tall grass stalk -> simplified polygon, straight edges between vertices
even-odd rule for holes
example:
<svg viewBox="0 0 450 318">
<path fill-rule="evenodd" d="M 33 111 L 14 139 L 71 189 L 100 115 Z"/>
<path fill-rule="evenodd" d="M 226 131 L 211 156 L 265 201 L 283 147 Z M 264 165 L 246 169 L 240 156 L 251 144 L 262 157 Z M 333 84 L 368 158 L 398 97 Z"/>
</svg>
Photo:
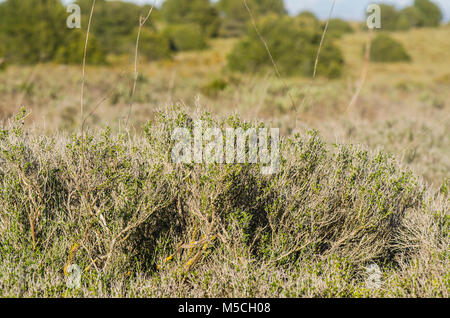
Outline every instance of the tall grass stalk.
<svg viewBox="0 0 450 318">
<path fill-rule="evenodd" d="M 139 21 L 139 27 L 137 36 L 136 41 L 135 49 L 134 70 L 134 79 L 131 93 L 130 100 L 129 108 L 126 122 L 126 126 L 128 126 L 129 121 L 131 114 L 133 104 L 133 100 L 136 88 L 138 76 L 138 70 L 137 66 L 138 62 L 138 55 L 140 36 L 142 28 L 150 17 L 151 14 L 154 8 L 154 3 L 149 10 L 149 11 L 146 17 L 140 16 Z"/>
</svg>

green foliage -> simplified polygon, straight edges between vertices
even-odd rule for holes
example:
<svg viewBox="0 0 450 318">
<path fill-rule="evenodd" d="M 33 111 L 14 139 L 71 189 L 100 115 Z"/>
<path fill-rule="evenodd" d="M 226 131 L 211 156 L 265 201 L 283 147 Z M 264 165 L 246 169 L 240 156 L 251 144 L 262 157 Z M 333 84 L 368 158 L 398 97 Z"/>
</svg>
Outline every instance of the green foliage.
<svg viewBox="0 0 450 318">
<path fill-rule="evenodd" d="M 438 27 L 442 21 L 443 15 L 439 7 L 431 1 L 429 0 L 415 0 L 414 3 L 414 7 L 415 7 L 421 12 L 422 16 L 421 26 L 428 27 Z"/>
<path fill-rule="evenodd" d="M 311 29 L 303 27 L 296 19 L 287 16 L 281 17 L 274 15 L 263 17 L 258 22 L 258 29 L 266 41 L 270 49 L 271 53 L 279 68 L 281 73 L 290 76 L 298 75 L 309 76 L 313 74 L 315 59 L 320 42 L 321 36 L 320 30 L 315 31 Z M 259 71 L 273 67 L 271 61 L 265 48 L 255 30 L 251 28 L 248 32 L 246 37 L 237 43 L 230 55 L 228 57 L 228 66 L 232 71 L 253 72 Z M 327 41 L 322 48 L 318 70 L 318 74 L 332 78 L 337 77 L 341 74 L 343 63 L 343 58 L 339 49 L 331 42 Z"/>
<path fill-rule="evenodd" d="M 389 36 L 385 34 L 380 34 L 373 39 L 371 49 L 371 61 L 376 62 L 406 62 L 411 61 L 411 57 L 410 57 L 401 43 Z"/>
<path fill-rule="evenodd" d="M 66 15 L 65 10 L 59 0 L 8 0 L 0 4 L 0 38 L 2 42 L 0 45 L 4 50 L 7 61 L 26 64 L 52 60 L 56 52 L 63 42 L 68 30 L 66 27 L 65 20 Z"/>
<path fill-rule="evenodd" d="M 65 40 L 65 44 L 59 47 L 57 51 L 53 60 L 58 63 L 67 64 L 81 64 L 83 60 L 86 37 L 85 33 L 78 29 L 72 29 L 69 33 Z M 104 52 L 96 40 L 95 36 L 92 33 L 89 38 L 87 50 L 86 55 L 86 63 L 91 64 L 105 64 L 106 62 L 105 54 Z"/>
<path fill-rule="evenodd" d="M 381 13 L 382 29 L 391 31 L 395 30 L 404 31 L 416 27 L 438 27 L 442 21 L 443 15 L 439 7 L 430 0 L 415 0 L 413 5 L 398 11 L 395 6 L 382 4 L 380 5 L 381 9 Z"/>
<path fill-rule="evenodd" d="M 4 52 L 4 48 L 3 50 L 1 46 L 0 48 L 0 71 L 5 70 L 7 65 L 6 66 L 5 56 L 4 58 L 5 53 Z"/>
<path fill-rule="evenodd" d="M 303 11 L 305 12 L 302 12 L 295 18 L 296 22 L 301 28 L 306 29 L 312 32 L 316 32 L 322 27 L 322 23 L 321 22 L 313 13 L 308 11 Z"/>
<path fill-rule="evenodd" d="M 328 27 L 327 36 L 333 38 L 340 38 L 342 35 L 355 32 L 354 31 L 354 30 L 350 24 L 344 20 L 336 18 L 332 19 L 330 19 Z M 324 23 L 323 28 L 325 28 L 325 24 Z"/>
<path fill-rule="evenodd" d="M 140 6 L 133 3 L 121 1 L 110 1 L 100 0 L 96 2 L 93 18 L 93 22 L 91 26 L 91 32 L 97 39 L 101 48 L 106 52 L 115 54 L 128 53 L 133 51 L 135 39 L 131 38 L 135 30 L 139 25 L 139 17 L 147 15 L 149 9 L 148 6 Z M 78 0 L 76 3 L 80 6 L 82 15 L 82 27 L 86 32 L 92 4 L 92 0 Z M 144 29 L 154 29 L 153 18 L 154 11 L 151 17 L 144 26 Z"/>
<path fill-rule="evenodd" d="M 380 4 L 381 12 L 381 26 L 383 30 L 388 30 L 392 31 L 397 29 L 397 25 L 399 17 L 399 14 L 395 6 L 392 5 Z"/>
<path fill-rule="evenodd" d="M 347 145 L 328 147 L 315 131 L 280 140 L 280 171 L 270 176 L 261 175 L 261 164 L 174 164 L 169 156 L 175 142 L 172 137 L 174 127 L 185 127 L 192 133 L 194 119 L 182 110 L 176 109 L 157 113 L 155 119 L 144 126 L 143 136 L 132 138 L 127 134 L 113 134 L 109 128 L 102 131 L 86 132 L 85 137 L 35 136 L 22 128 L 27 112 L 23 109 L 12 122 L 0 128 L 0 224 L 9 226 L 0 226 L 0 297 L 18 295 L 56 297 L 67 296 L 78 297 L 115 295 L 136 297 L 144 295 L 163 296 L 186 295 L 196 291 L 196 295 L 223 296 L 237 295 L 357 297 L 363 295 L 393 296 L 400 295 L 445 295 L 449 291 L 442 282 L 426 283 L 448 273 L 448 203 L 437 194 L 427 194 L 427 188 L 410 171 L 404 170 L 390 156 Z M 365 264 L 378 263 L 390 278 L 378 292 L 365 289 Z M 219 122 L 206 113 L 199 116 L 205 127 L 260 129 L 264 124 L 246 122 L 235 116 Z M 69 263 L 79 265 L 82 270 L 82 286 L 78 291 L 66 288 L 63 270 Z M 415 262 L 437 265 L 432 270 L 419 272 L 423 283 L 418 284 L 410 277 L 418 277 Z M 423 256 L 424 247 L 430 252 Z"/>
<path fill-rule="evenodd" d="M 421 12 L 418 8 L 414 6 L 409 6 L 411 7 L 407 7 L 400 11 L 399 16 L 397 23 L 396 29 L 399 30 L 407 30 L 412 27 L 421 27 L 423 23 L 422 24 L 423 17 Z"/>
<path fill-rule="evenodd" d="M 207 48 L 207 40 L 199 25 L 195 24 L 181 24 L 177 25 L 173 24 L 175 25 L 170 25 L 164 30 L 164 34 L 170 39 L 171 47 L 174 51 L 178 51 L 201 50 Z"/>
<path fill-rule="evenodd" d="M 246 8 L 243 1 L 239 0 L 219 0 L 216 6 L 220 13 L 222 18 L 222 27 L 220 32 L 221 36 L 228 37 L 237 37 L 245 34 L 250 17 L 249 13 Z M 283 0 L 247 0 L 247 4 L 255 18 L 259 18 L 262 16 L 269 14 L 273 14 L 284 15 L 286 12 Z"/>
<path fill-rule="evenodd" d="M 187 1 L 183 0 L 167 0 L 163 3 L 162 10 L 162 15 L 169 24 L 196 24 L 200 26 L 203 33 L 209 37 L 217 35 L 220 25 L 220 21 L 218 13 L 208 0 L 191 0 Z"/>
<path fill-rule="evenodd" d="M 66 27 L 66 20 L 67 14 L 65 9 L 59 0 L 8 0 L 0 4 L 0 39 L 2 39 L 0 45 L 5 53 L 4 57 L 9 62 L 16 63 L 29 64 L 52 61 L 64 63 L 77 63 L 82 62 L 85 43 L 85 34 L 78 30 L 71 30 Z M 95 64 L 104 63 L 104 53 L 93 35 L 89 43 L 87 62 Z"/>
<path fill-rule="evenodd" d="M 204 95 L 215 98 L 219 93 L 227 88 L 229 84 L 227 81 L 221 78 L 219 78 L 211 81 L 202 87 L 201 90 Z"/>
<path fill-rule="evenodd" d="M 170 39 L 162 32 L 158 32 L 147 29 L 142 29 L 140 35 L 139 50 L 142 55 L 150 61 L 170 58 L 172 56 L 171 45 Z M 136 30 L 136 34 L 134 38 L 138 35 Z"/>
</svg>

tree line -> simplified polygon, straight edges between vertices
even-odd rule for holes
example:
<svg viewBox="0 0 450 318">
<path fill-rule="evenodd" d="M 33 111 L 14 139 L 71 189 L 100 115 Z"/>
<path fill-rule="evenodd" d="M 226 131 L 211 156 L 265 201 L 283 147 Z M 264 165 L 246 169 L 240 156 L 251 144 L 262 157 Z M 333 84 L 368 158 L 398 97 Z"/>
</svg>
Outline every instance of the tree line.
<svg viewBox="0 0 450 318">
<path fill-rule="evenodd" d="M 252 25 L 251 16 L 255 18 L 257 27 L 271 48 L 273 56 L 280 63 L 280 69 L 289 75 L 309 75 L 313 72 L 314 56 L 317 50 L 325 23 L 321 21 L 311 12 L 303 12 L 294 17 L 288 15 L 283 0 L 245 0 L 220 0 L 214 4 L 207 0 L 166 0 L 160 8 L 154 8 L 151 17 L 141 30 L 140 45 L 140 54 L 149 61 L 171 58 L 176 52 L 190 50 L 199 50 L 207 48 L 210 39 L 220 37 L 240 37 L 227 62 L 230 69 L 241 71 L 257 71 L 271 66 L 267 53 Z M 82 61 L 85 37 L 92 0 L 78 0 L 74 2 L 81 7 L 81 29 L 70 29 L 66 27 L 66 20 L 69 14 L 60 0 L 6 0 L 0 4 L 0 59 L 8 63 L 29 64 L 41 62 L 52 62 L 68 64 L 77 64 Z M 133 51 L 138 29 L 139 16 L 148 14 L 149 5 L 138 5 L 130 2 L 97 0 L 88 44 L 87 62 L 93 64 L 107 63 L 107 55 L 129 54 Z M 415 0 L 414 5 L 399 11 L 393 6 L 381 5 L 383 29 L 390 30 L 403 30 L 413 27 L 427 27 L 438 26 L 443 16 L 438 7 L 429 0 Z M 343 59 L 339 50 L 332 41 L 346 33 L 353 32 L 353 28 L 348 22 L 338 19 L 332 19 L 329 24 L 329 32 L 321 56 L 321 66 L 318 73 L 330 77 L 336 77 L 340 75 Z"/>
</svg>

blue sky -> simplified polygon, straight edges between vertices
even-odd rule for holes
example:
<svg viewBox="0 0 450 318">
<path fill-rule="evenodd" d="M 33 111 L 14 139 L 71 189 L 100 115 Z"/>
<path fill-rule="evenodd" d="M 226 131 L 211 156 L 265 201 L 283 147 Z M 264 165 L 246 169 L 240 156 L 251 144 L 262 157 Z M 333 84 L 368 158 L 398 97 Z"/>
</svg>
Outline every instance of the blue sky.
<svg viewBox="0 0 450 318">
<path fill-rule="evenodd" d="M 365 15 L 365 8 L 371 3 L 384 3 L 393 4 L 400 8 L 412 4 L 414 0 L 388 0 L 382 1 L 372 0 L 336 0 L 336 4 L 334 12 L 334 16 L 346 19 L 355 20 L 362 20 Z M 322 19 L 327 18 L 332 0 L 284 0 L 286 6 L 290 13 L 294 14 L 304 10 L 308 10 L 312 11 Z M 450 0 L 432 0 L 440 6 L 444 14 L 446 22 L 450 20 Z M 126 0 L 133 2 L 142 4 L 145 3 L 152 3 L 155 1 L 162 4 L 163 0 Z M 71 2 L 67 0 L 66 2 Z"/>
</svg>

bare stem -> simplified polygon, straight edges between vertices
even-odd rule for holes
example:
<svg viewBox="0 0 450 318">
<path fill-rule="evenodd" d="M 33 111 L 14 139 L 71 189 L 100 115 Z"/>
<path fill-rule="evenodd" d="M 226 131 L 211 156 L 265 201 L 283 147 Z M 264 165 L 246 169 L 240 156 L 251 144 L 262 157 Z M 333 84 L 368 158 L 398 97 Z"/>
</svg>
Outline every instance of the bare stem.
<svg viewBox="0 0 450 318">
<path fill-rule="evenodd" d="M 139 23 L 139 27 L 136 41 L 135 50 L 134 71 L 134 80 L 130 98 L 130 101 L 128 114 L 126 122 L 126 126 L 128 126 L 128 124 L 131 114 L 133 104 L 133 100 L 136 89 L 137 82 L 138 76 L 138 72 L 137 68 L 138 64 L 138 55 L 140 36 L 142 28 L 147 21 L 149 19 L 154 7 L 154 3 L 150 9 L 146 17 L 140 16 Z"/>
</svg>

